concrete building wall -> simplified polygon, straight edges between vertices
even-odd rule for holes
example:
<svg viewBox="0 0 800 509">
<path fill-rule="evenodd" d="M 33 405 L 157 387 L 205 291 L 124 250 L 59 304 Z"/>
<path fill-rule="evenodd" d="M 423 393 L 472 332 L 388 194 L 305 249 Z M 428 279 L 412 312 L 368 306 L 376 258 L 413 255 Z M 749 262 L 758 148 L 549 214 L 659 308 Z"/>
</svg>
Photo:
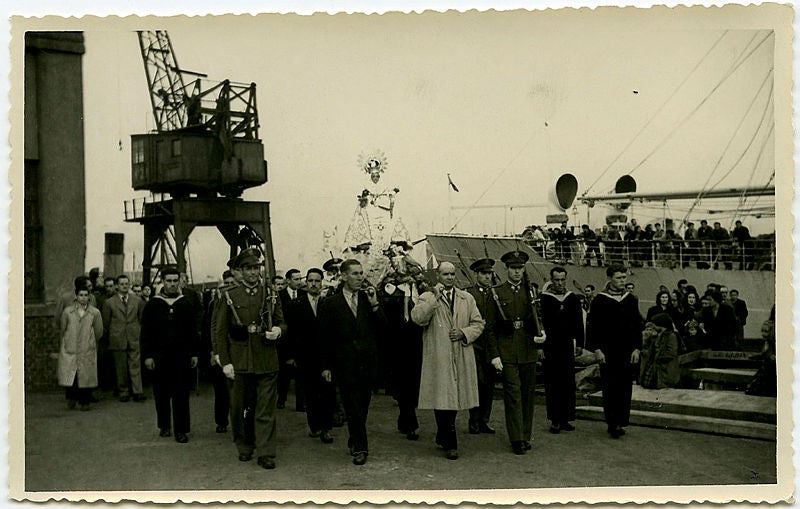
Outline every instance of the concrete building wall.
<svg viewBox="0 0 800 509">
<path fill-rule="evenodd" d="M 26 391 L 56 387 L 54 354 L 58 351 L 59 335 L 53 304 L 61 293 L 71 290 L 73 278 L 85 271 L 86 233 L 82 76 L 83 34 L 79 32 L 28 32 L 25 41 L 25 107 L 24 112 L 25 146 L 25 376 Z"/>
</svg>

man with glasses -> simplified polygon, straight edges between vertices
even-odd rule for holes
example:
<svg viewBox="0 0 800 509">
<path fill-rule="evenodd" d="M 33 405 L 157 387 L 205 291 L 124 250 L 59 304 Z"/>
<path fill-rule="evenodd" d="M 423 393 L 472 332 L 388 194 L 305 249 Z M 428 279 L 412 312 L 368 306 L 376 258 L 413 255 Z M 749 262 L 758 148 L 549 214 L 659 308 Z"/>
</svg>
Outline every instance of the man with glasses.
<svg viewBox="0 0 800 509">
<path fill-rule="evenodd" d="M 274 469 L 276 452 L 276 427 L 277 383 L 279 366 L 276 342 L 286 331 L 280 300 L 267 289 L 261 278 L 260 251 L 250 247 L 238 256 L 236 266 L 242 271 L 242 279 L 239 286 L 223 293 L 224 303 L 220 303 L 219 312 L 215 317 L 214 344 L 224 375 L 233 381 L 231 392 L 231 416 L 233 436 L 241 461 L 251 461 L 255 450 L 258 455 L 257 464 L 266 469 Z"/>
</svg>

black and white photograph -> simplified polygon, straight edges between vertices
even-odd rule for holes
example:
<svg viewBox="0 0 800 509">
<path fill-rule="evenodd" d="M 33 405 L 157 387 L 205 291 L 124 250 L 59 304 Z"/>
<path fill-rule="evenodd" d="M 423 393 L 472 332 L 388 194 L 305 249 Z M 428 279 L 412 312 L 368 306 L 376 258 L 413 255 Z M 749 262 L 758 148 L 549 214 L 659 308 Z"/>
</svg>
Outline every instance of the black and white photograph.
<svg viewBox="0 0 800 509">
<path fill-rule="evenodd" d="M 168 16 L 129 14 L 70 17 L 59 12 L 11 13 L 10 107 L 9 492 L 11 500 L 294 503 L 409 503 L 782 502 L 793 498 L 793 248 L 792 4 L 547 8 L 530 5 L 466 7 L 404 3 L 354 7 L 305 2 L 307 10 L 194 11 Z"/>
</svg>

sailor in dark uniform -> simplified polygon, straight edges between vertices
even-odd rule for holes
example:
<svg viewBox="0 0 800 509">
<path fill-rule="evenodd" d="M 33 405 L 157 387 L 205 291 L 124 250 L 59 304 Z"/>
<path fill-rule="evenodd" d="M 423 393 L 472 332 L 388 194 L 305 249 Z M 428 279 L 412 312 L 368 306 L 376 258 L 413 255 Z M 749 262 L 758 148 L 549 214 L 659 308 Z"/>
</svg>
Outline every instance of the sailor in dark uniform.
<svg viewBox="0 0 800 509">
<path fill-rule="evenodd" d="M 566 281 L 567 271 L 562 267 L 557 266 L 550 270 L 551 286 L 540 294 L 542 321 L 546 334 L 546 339 L 542 346 L 544 354 L 543 364 L 547 411 L 547 417 L 551 421 L 550 432 L 556 434 L 562 431 L 572 431 L 575 427 L 568 422 L 575 419 L 576 393 L 575 380 L 575 347 L 583 347 L 584 337 L 582 301 L 576 294 L 566 289 Z"/>
<path fill-rule="evenodd" d="M 536 364 L 539 354 L 537 342 L 542 342 L 544 332 L 536 329 L 530 293 L 525 284 L 525 264 L 529 258 L 526 252 L 512 251 L 500 257 L 508 271 L 508 280 L 494 290 L 497 295 L 494 334 L 490 341 L 489 351 L 492 365 L 502 373 L 506 425 L 513 452 L 520 455 L 531 449 L 531 441 L 534 407 L 535 375 Z"/>
<path fill-rule="evenodd" d="M 587 322 L 587 349 L 594 350 L 600 363 L 604 413 L 609 435 L 613 438 L 618 438 L 626 433 L 623 428 L 629 424 L 632 392 L 633 366 L 638 364 L 642 338 L 642 320 L 638 306 L 638 299 L 624 288 L 628 270 L 620 265 L 610 265 L 606 271 L 609 280 L 605 288 L 596 294 L 592 301 Z"/>
<path fill-rule="evenodd" d="M 280 301 L 260 279 L 260 252 L 248 249 L 240 254 L 237 265 L 242 271 L 242 281 L 238 287 L 223 293 L 225 305 L 219 306 L 214 333 L 216 352 L 225 375 L 233 381 L 231 393 L 231 415 L 234 439 L 241 461 L 249 461 L 257 450 L 259 466 L 268 469 L 275 468 L 276 442 L 276 420 L 278 361 L 276 341 L 286 331 Z M 253 409 L 245 416 L 244 408 Z"/>
<path fill-rule="evenodd" d="M 488 349 L 490 338 L 494 332 L 494 318 L 496 306 L 492 279 L 494 275 L 493 267 L 496 260 L 486 258 L 477 260 L 468 267 L 475 273 L 476 284 L 466 290 L 475 298 L 478 309 L 486 324 L 482 333 L 473 344 L 478 380 L 479 406 L 469 410 L 469 433 L 473 434 L 486 433 L 494 435 L 495 431 L 489 424 L 492 409 L 494 387 L 497 371 L 492 364 Z"/>
</svg>

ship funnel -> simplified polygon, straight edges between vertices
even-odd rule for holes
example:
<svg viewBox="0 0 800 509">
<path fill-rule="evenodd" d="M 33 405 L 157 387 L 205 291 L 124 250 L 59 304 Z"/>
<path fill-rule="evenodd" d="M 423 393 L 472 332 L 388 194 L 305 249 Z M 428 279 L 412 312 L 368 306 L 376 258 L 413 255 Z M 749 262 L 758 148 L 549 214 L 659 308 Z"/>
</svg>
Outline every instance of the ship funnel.
<svg viewBox="0 0 800 509">
<path fill-rule="evenodd" d="M 628 193 L 632 193 L 636 191 L 637 187 L 635 179 L 630 175 L 624 175 L 616 181 L 614 192 L 618 194 Z M 615 205 L 616 208 L 621 211 L 627 209 L 630 204 L 628 203 L 620 203 Z"/>
<path fill-rule="evenodd" d="M 556 195 L 558 204 L 562 210 L 566 210 L 571 207 L 577 194 L 578 186 L 578 182 L 574 175 L 566 173 L 559 177 L 556 184 Z"/>
</svg>

